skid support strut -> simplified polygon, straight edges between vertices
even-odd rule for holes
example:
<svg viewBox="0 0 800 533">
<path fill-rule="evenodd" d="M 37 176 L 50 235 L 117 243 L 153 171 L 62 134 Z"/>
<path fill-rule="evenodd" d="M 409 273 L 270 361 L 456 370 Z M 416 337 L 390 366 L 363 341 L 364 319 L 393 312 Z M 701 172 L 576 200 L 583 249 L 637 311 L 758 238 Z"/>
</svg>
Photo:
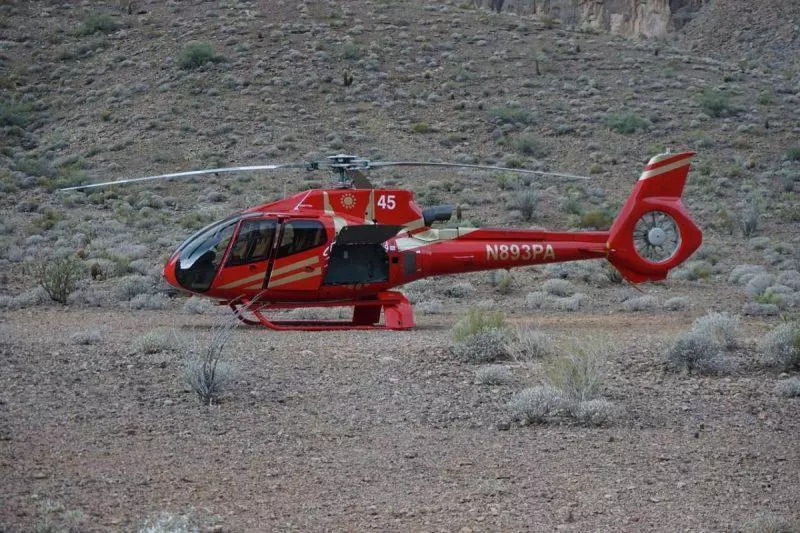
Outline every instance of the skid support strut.
<svg viewBox="0 0 800 533">
<path fill-rule="evenodd" d="M 381 329 L 402 330 L 414 327 L 413 310 L 404 294 L 394 291 L 382 291 L 374 299 L 353 301 L 314 302 L 302 303 L 295 302 L 287 303 L 262 303 L 242 297 L 228 303 L 239 320 L 248 325 L 260 325 L 275 330 L 323 331 L 331 330 L 367 329 Z M 353 318 L 349 321 L 319 320 L 269 320 L 262 311 L 273 309 L 291 309 L 303 307 L 353 307 Z M 378 324 L 383 310 L 384 324 Z"/>
</svg>

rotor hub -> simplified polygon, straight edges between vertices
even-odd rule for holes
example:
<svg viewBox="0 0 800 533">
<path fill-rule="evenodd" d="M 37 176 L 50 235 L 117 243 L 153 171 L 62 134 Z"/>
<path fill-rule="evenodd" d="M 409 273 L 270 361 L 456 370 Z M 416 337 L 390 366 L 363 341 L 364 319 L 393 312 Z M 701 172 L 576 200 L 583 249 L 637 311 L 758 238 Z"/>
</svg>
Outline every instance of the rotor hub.
<svg viewBox="0 0 800 533">
<path fill-rule="evenodd" d="M 666 233 L 663 229 L 659 227 L 655 227 L 650 230 L 648 234 L 648 241 L 651 245 L 655 246 L 659 246 L 663 245 L 666 240 Z"/>
</svg>

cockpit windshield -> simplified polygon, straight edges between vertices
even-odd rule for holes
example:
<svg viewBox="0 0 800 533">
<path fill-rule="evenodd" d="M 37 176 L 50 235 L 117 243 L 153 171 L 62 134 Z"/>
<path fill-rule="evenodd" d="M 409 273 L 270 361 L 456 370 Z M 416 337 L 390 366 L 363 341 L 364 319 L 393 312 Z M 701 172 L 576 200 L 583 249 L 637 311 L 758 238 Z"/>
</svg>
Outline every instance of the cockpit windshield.
<svg viewBox="0 0 800 533">
<path fill-rule="evenodd" d="M 176 277 L 181 286 L 193 292 L 203 292 L 209 289 L 214 279 L 215 274 L 222 260 L 237 223 L 243 215 L 237 215 L 210 225 L 202 229 L 183 243 L 178 250 L 179 256 L 175 271 Z"/>
</svg>

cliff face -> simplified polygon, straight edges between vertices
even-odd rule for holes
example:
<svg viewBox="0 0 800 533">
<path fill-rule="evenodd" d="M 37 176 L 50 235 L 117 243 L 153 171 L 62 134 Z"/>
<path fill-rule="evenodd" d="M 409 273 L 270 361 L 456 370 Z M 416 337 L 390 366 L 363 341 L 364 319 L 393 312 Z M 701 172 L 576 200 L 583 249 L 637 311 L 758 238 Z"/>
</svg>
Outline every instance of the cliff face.
<svg viewBox="0 0 800 533">
<path fill-rule="evenodd" d="M 709 0 L 523 0 L 519 0 L 517 9 L 528 13 L 560 20 L 564 23 L 584 28 L 628 36 L 645 37 L 659 37 L 680 28 L 691 19 L 692 14 Z"/>
</svg>

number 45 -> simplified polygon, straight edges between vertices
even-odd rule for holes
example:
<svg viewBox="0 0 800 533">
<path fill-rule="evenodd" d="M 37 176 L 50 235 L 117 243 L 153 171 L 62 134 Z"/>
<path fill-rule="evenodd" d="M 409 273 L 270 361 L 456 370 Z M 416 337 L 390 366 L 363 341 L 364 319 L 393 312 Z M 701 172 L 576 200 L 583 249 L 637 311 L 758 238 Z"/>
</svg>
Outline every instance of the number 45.
<svg viewBox="0 0 800 533">
<path fill-rule="evenodd" d="M 396 206 L 395 195 L 391 194 L 392 195 L 382 195 L 378 198 L 377 205 L 381 208 L 390 210 L 394 210 Z"/>
</svg>

